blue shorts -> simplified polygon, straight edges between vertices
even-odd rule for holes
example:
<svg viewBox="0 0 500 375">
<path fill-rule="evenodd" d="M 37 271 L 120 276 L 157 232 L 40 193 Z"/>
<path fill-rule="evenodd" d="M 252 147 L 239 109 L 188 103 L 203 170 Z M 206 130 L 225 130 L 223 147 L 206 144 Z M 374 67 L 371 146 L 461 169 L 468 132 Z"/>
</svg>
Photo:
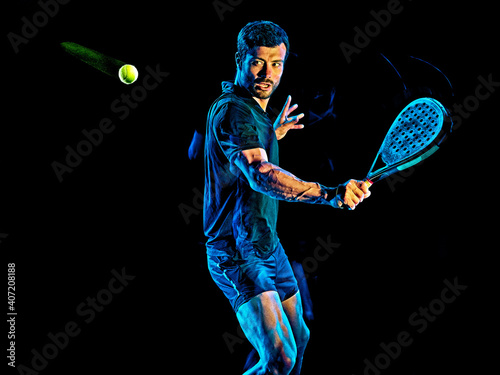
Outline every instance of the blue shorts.
<svg viewBox="0 0 500 375">
<path fill-rule="evenodd" d="M 282 302 L 284 301 L 297 293 L 299 289 L 292 268 L 281 244 L 279 243 L 274 253 L 267 259 L 263 259 L 256 256 L 252 255 L 245 259 L 241 259 L 238 255 L 234 257 L 228 256 L 208 256 L 208 266 L 211 276 L 217 285 L 228 299 L 232 306 L 234 311 L 237 312 L 240 306 L 259 294 L 268 291 L 277 291 Z"/>
</svg>

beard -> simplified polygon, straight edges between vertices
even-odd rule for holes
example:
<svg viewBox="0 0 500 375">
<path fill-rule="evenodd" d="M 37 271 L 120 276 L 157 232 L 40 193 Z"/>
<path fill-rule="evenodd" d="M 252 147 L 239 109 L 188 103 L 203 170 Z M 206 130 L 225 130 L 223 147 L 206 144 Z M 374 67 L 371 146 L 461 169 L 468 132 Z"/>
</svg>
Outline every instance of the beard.
<svg viewBox="0 0 500 375">
<path fill-rule="evenodd" d="M 253 84 L 249 89 L 250 93 L 255 97 L 259 99 L 266 99 L 270 98 L 279 85 L 279 81 L 276 85 L 273 81 L 269 80 L 260 80 L 258 81 L 253 83 Z M 269 85 L 265 89 L 261 88 L 261 85 Z"/>
</svg>

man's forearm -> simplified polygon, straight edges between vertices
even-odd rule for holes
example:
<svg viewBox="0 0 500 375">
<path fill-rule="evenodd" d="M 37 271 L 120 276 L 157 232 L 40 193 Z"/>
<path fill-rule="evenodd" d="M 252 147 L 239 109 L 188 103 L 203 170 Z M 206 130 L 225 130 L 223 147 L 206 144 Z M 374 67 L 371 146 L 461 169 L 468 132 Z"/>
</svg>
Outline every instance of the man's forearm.
<svg viewBox="0 0 500 375">
<path fill-rule="evenodd" d="M 332 205 L 332 201 L 336 195 L 336 188 L 326 188 L 317 183 L 303 181 L 292 174 L 269 162 L 263 161 L 248 167 L 248 179 L 252 188 L 257 191 L 276 199 L 294 202 L 301 202 L 315 204 L 321 204 Z"/>
</svg>

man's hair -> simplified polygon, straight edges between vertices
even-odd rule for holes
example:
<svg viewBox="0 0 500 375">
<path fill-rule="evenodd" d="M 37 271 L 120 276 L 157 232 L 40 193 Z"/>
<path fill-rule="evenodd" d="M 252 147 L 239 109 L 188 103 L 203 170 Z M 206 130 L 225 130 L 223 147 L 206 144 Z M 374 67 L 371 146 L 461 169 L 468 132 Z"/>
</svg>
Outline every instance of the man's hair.
<svg viewBox="0 0 500 375">
<path fill-rule="evenodd" d="M 281 27 L 274 23 L 269 21 L 255 21 L 249 23 L 242 28 L 238 36 L 237 45 L 238 52 L 241 59 L 244 59 L 249 51 L 255 47 L 268 47 L 270 48 L 278 46 L 284 43 L 286 47 L 286 53 L 285 60 L 288 58 L 290 46 L 287 34 Z"/>
</svg>

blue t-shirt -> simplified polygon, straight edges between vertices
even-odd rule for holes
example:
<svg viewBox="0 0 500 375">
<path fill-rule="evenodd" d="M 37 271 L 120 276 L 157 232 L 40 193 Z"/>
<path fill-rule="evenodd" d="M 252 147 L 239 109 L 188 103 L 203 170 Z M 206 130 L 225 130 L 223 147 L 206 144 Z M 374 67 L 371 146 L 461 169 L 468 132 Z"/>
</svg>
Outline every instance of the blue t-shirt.
<svg viewBox="0 0 500 375">
<path fill-rule="evenodd" d="M 267 114 L 245 89 L 228 82 L 222 82 L 223 93 L 213 104 L 208 114 L 205 144 L 205 180 L 204 203 L 204 231 L 207 238 L 207 255 L 218 256 L 228 255 L 233 256 L 239 255 L 244 258 L 253 253 L 260 257 L 267 258 L 273 253 L 279 241 L 276 231 L 278 208 L 279 201 L 253 190 L 242 172 L 234 163 L 237 154 L 244 150 L 256 148 L 265 149 L 270 163 L 279 165 L 278 144 L 272 122 Z"/>
</svg>

